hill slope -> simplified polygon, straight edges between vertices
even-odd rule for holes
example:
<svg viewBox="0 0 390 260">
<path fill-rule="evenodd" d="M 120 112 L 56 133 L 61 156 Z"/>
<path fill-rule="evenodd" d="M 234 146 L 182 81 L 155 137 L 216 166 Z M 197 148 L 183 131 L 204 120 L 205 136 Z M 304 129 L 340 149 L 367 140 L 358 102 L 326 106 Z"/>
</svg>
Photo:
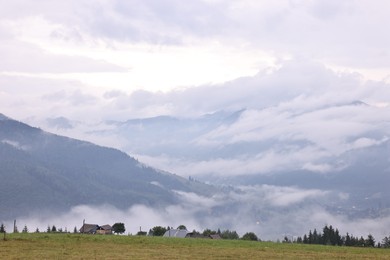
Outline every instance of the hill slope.
<svg viewBox="0 0 390 260">
<path fill-rule="evenodd" d="M 20 122 L 8 118 L 0 113 L 0 205 L 1 211 L 0 218 L 10 218 L 38 210 L 67 210 L 73 206 L 81 204 L 98 205 L 109 204 L 119 208 L 124 208 L 138 203 L 153 206 L 162 206 L 177 202 L 177 196 L 174 190 L 178 190 L 197 193 L 200 189 L 205 192 L 211 191 L 210 187 L 197 182 L 191 182 L 172 174 L 160 172 L 152 168 L 146 166 L 119 150 L 98 146 L 93 144 L 48 133 Z"/>
</svg>

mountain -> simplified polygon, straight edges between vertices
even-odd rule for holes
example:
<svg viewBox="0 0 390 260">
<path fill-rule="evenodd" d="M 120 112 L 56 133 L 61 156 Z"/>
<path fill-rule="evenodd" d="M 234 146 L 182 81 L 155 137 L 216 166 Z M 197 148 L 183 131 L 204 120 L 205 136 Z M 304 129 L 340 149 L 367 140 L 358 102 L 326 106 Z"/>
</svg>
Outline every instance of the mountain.
<svg viewBox="0 0 390 260">
<path fill-rule="evenodd" d="M 92 131 L 88 133 L 97 139 L 113 136 L 118 137 L 122 140 L 121 149 L 137 156 L 155 167 L 216 184 L 237 186 L 270 185 L 276 187 L 294 187 L 305 190 L 313 189 L 338 193 L 344 198 L 337 206 L 341 204 L 345 208 L 359 207 L 366 209 L 373 207 L 380 208 L 390 207 L 387 199 L 390 195 L 387 185 L 390 181 L 390 147 L 389 108 L 377 107 L 358 100 L 350 100 L 332 103 L 327 100 L 316 100 L 303 104 L 298 97 L 297 102 L 285 103 L 270 107 L 257 109 L 245 109 L 234 111 L 220 111 L 202 116 L 189 118 L 166 116 L 132 119 L 123 122 L 113 121 L 105 122 L 109 126 L 105 130 Z M 335 203 L 333 199 L 322 204 L 331 205 Z"/>
<path fill-rule="evenodd" d="M 67 211 L 72 207 L 80 204 L 95 205 L 110 205 L 120 208 L 127 208 L 135 204 L 142 204 L 157 207 L 178 203 L 177 191 L 192 192 L 199 194 L 211 194 L 212 187 L 198 182 L 190 181 L 169 173 L 156 170 L 143 164 L 119 150 L 98 146 L 91 143 L 52 134 L 42 130 L 14 120 L 0 114 L 0 209 L 0 219 L 10 218 L 38 211 Z"/>
</svg>

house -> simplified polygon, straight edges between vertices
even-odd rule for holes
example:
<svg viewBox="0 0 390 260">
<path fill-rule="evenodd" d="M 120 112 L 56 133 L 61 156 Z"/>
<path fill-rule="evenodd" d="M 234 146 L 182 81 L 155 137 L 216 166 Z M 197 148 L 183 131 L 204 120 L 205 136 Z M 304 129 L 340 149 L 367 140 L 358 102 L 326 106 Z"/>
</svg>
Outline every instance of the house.
<svg viewBox="0 0 390 260">
<path fill-rule="evenodd" d="M 206 236 L 205 236 L 202 234 L 194 232 L 190 232 L 192 233 L 187 233 L 186 238 L 198 238 L 205 239 L 209 239 L 212 237 Z"/>
<path fill-rule="evenodd" d="M 96 224 L 85 224 L 79 229 L 80 233 L 87 234 L 112 234 L 112 228 L 111 226 L 107 224 L 102 226 L 100 226 Z"/>
<path fill-rule="evenodd" d="M 106 224 L 106 225 L 101 226 L 100 225 L 96 231 L 97 234 L 112 234 L 112 227 L 110 225 Z"/>
<path fill-rule="evenodd" d="M 181 229 L 169 229 L 171 230 L 167 230 L 164 234 L 163 237 L 170 237 L 185 238 L 186 236 L 189 232 L 187 230 Z"/>
<path fill-rule="evenodd" d="M 218 234 L 212 234 L 208 236 L 212 239 L 222 239 L 220 235 Z"/>
<path fill-rule="evenodd" d="M 96 224 L 86 224 L 84 223 L 82 227 L 81 227 L 79 231 L 81 232 L 79 233 L 88 234 L 95 234 L 97 230 L 100 227 Z"/>
</svg>

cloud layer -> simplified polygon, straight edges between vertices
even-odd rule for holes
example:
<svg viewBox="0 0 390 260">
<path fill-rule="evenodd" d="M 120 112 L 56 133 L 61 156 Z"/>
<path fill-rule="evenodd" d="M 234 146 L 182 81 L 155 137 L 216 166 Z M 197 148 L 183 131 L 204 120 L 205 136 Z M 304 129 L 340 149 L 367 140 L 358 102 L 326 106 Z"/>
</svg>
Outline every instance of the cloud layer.
<svg viewBox="0 0 390 260">
<path fill-rule="evenodd" d="M 46 230 L 48 226 L 54 225 L 58 228 L 72 232 L 75 227 L 80 228 L 83 222 L 103 225 L 118 222 L 125 222 L 126 234 L 136 234 L 140 229 L 147 231 L 155 226 L 176 227 L 183 224 L 190 230 L 202 231 L 207 228 L 215 230 L 219 228 L 223 230 L 228 229 L 237 231 L 241 236 L 247 232 L 254 232 L 263 240 L 281 240 L 286 235 L 291 238 L 295 238 L 315 229 L 319 230 L 325 225 L 332 225 L 338 228 L 343 236 L 348 232 L 356 236 L 366 236 L 371 233 L 378 241 L 388 235 L 383 229 L 390 221 L 389 216 L 384 216 L 373 218 L 356 217 L 352 219 L 346 215 L 334 212 L 324 207 L 324 203 L 341 203 L 348 198 L 345 195 L 327 191 L 299 189 L 264 185 L 248 187 L 243 186 L 229 192 L 208 198 L 191 193 L 177 192 L 182 201 L 179 205 L 172 205 L 162 209 L 150 208 L 143 205 L 135 205 L 128 209 L 119 209 L 106 205 L 95 206 L 89 205 L 82 205 L 75 207 L 70 211 L 55 214 L 52 212 L 34 213 L 29 216 L 17 218 L 17 225 L 20 230 L 26 225 L 32 233 L 38 227 L 41 232 Z M 6 228 L 9 232 L 13 221 L 5 221 Z"/>
</svg>

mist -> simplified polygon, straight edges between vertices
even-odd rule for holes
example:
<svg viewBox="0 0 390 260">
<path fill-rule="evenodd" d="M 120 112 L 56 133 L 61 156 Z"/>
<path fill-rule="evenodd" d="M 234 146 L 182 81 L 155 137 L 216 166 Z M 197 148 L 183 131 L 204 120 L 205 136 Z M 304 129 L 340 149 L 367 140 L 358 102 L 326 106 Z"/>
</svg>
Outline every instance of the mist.
<svg viewBox="0 0 390 260">
<path fill-rule="evenodd" d="M 390 225 L 390 214 L 383 214 L 378 217 L 351 217 L 341 212 L 337 213 L 329 209 L 329 205 L 348 200 L 348 194 L 311 189 L 300 189 L 293 187 L 280 187 L 263 185 L 261 186 L 241 186 L 237 188 L 225 188 L 230 191 L 217 194 L 212 197 L 205 197 L 190 193 L 177 191 L 177 195 L 181 200 L 180 204 L 170 205 L 162 209 L 154 208 L 139 204 L 126 209 L 121 209 L 108 205 L 81 205 L 74 207 L 69 211 L 60 213 L 48 212 L 37 212 L 17 218 L 17 227 L 20 232 L 26 224 L 30 232 L 34 232 L 38 227 L 41 232 L 45 232 L 48 226 L 56 226 L 57 230 L 61 227 L 63 231 L 73 232 L 74 227 L 80 228 L 84 222 L 101 225 L 108 224 L 112 225 L 117 222 L 125 223 L 125 235 L 134 235 L 141 230 L 147 232 L 155 226 L 171 227 L 175 228 L 184 224 L 190 232 L 194 230 L 201 232 L 206 229 L 235 230 L 241 236 L 247 232 L 254 232 L 262 241 L 269 240 L 274 241 L 281 240 L 286 236 L 292 239 L 305 234 L 314 229 L 321 232 L 324 225 L 331 225 L 339 230 L 341 235 L 349 234 L 365 237 L 371 233 L 378 242 L 387 235 L 384 227 Z M 12 232 L 13 220 L 4 221 L 7 232 Z"/>
</svg>

